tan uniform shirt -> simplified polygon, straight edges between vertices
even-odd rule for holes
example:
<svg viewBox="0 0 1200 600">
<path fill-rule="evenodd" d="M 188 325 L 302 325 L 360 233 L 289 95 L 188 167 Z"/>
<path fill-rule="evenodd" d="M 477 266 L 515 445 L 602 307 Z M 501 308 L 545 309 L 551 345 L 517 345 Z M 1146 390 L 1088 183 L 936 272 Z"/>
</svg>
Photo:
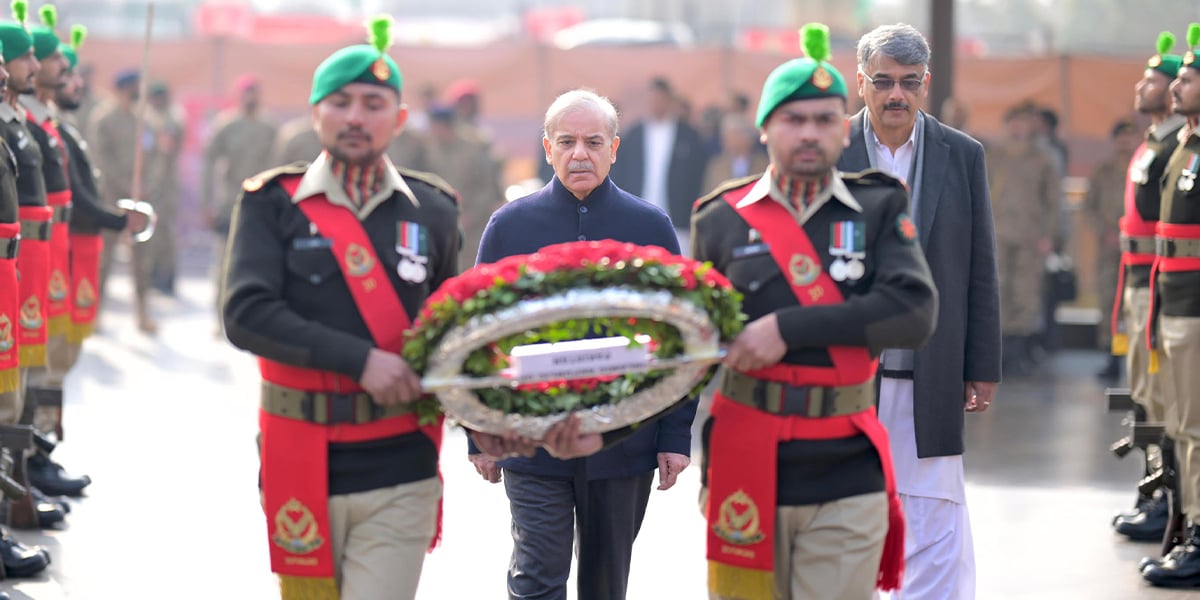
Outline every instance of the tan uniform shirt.
<svg viewBox="0 0 1200 600">
<path fill-rule="evenodd" d="M 228 112 L 218 116 L 214 123 L 213 132 L 205 156 L 201 201 L 212 212 L 219 228 L 228 223 L 234 202 L 241 189 L 243 180 L 273 167 L 273 151 L 277 136 L 277 127 L 260 116 L 249 116 L 236 112 Z"/>
<path fill-rule="evenodd" d="M 986 160 L 997 242 L 1036 244 L 1038 240 L 1052 238 L 1057 230 L 1059 218 L 1060 183 L 1053 159 L 1039 146 L 1032 144 L 1017 144 L 1010 141 L 987 145 Z"/>
</svg>

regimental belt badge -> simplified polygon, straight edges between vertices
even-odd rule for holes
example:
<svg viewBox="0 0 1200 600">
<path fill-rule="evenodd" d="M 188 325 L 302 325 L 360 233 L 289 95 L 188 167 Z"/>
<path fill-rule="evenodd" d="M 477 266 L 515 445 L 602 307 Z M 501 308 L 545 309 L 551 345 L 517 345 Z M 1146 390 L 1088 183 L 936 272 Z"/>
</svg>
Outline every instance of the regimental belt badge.
<svg viewBox="0 0 1200 600">
<path fill-rule="evenodd" d="M 357 277 L 361 277 L 367 275 L 373 268 L 375 264 L 373 257 L 369 254 L 367 250 L 358 244 L 352 243 L 347 248 L 345 256 L 346 272 L 352 276 Z"/>
<path fill-rule="evenodd" d="M 801 254 L 794 254 L 791 258 L 789 264 L 789 271 L 794 285 L 801 286 L 806 286 L 811 284 L 816 281 L 820 273 L 820 268 L 811 257 Z"/>
<path fill-rule="evenodd" d="M 74 301 L 75 306 L 81 309 L 86 309 L 90 308 L 95 304 L 96 298 L 96 294 L 95 289 L 88 279 L 81 279 L 77 286 Z"/>
<path fill-rule="evenodd" d="M 30 296 L 21 308 L 19 322 L 22 328 L 31 330 L 38 329 L 42 326 L 43 322 L 40 303 L 36 296 Z"/>
<path fill-rule="evenodd" d="M 12 323 L 7 314 L 0 314 L 0 352 L 6 352 L 10 350 L 14 347 L 15 343 L 12 333 Z"/>
<path fill-rule="evenodd" d="M 717 522 L 711 526 L 715 534 L 722 539 L 730 543 L 738 545 L 750 545 L 758 543 L 765 539 L 765 535 L 760 528 L 760 517 L 756 502 L 740 488 L 724 500 L 718 510 Z"/>
<path fill-rule="evenodd" d="M 308 554 L 323 546 L 324 540 L 319 533 L 319 524 L 310 509 L 293 497 L 279 509 L 274 518 L 275 531 L 272 536 L 272 541 L 287 552 L 294 554 Z"/>
<path fill-rule="evenodd" d="M 68 287 L 66 279 L 61 270 L 55 269 L 52 273 L 49 281 L 48 292 L 49 299 L 55 302 L 63 301 L 67 297 L 68 291 Z"/>
</svg>

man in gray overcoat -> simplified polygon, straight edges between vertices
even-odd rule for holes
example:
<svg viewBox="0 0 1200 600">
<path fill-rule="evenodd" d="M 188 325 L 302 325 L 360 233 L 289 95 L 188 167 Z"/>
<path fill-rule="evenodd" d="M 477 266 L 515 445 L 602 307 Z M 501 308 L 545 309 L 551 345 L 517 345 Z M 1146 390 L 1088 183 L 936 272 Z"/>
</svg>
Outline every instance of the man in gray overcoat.
<svg viewBox="0 0 1200 600">
<path fill-rule="evenodd" d="M 918 351 L 885 350 L 882 357 L 879 414 L 890 435 L 897 483 L 908 524 L 905 548 L 906 572 L 902 589 L 892 599 L 942 599 L 969 600 L 974 597 L 975 569 L 962 463 L 964 412 L 984 412 L 991 403 L 1001 371 L 1001 339 L 995 241 L 983 149 L 979 142 L 920 111 L 929 91 L 929 46 L 921 34 L 909 25 L 882 26 L 865 35 L 858 43 L 858 88 L 866 108 L 851 118 L 850 143 L 837 168 L 846 172 L 875 167 L 904 180 L 911 190 L 911 210 L 941 300 L 934 336 Z"/>
</svg>

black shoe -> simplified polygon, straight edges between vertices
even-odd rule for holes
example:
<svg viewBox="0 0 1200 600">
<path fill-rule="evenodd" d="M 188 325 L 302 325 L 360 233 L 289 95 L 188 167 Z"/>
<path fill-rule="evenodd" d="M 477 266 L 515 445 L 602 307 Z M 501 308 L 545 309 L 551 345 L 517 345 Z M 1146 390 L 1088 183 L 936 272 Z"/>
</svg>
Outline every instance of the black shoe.
<svg viewBox="0 0 1200 600">
<path fill-rule="evenodd" d="M 36 487 L 30 486 L 29 490 L 37 517 L 38 527 L 42 529 L 48 529 L 64 521 L 66 513 L 61 505 L 54 500 L 48 497 Z"/>
<path fill-rule="evenodd" d="M 1150 564 L 1142 573 L 1147 582 L 1154 586 L 1174 588 L 1193 588 L 1200 587 L 1200 526 L 1193 525 L 1189 530 L 1187 543 L 1176 551 L 1172 551 L 1160 564 Z"/>
<path fill-rule="evenodd" d="M 1147 502 L 1144 511 L 1130 518 L 1118 518 L 1115 527 L 1116 532 L 1129 538 L 1134 541 L 1161 541 L 1164 536 L 1169 517 L 1169 505 L 1165 498 L 1160 497 Z"/>
<path fill-rule="evenodd" d="M 49 554 L 42 548 L 34 546 L 26 546 L 7 534 L 2 534 L 0 538 L 0 560 L 3 564 L 6 576 L 16 578 L 33 576 L 46 569 L 50 562 Z"/>
<path fill-rule="evenodd" d="M 53 461 L 45 454 L 38 452 L 29 457 L 27 464 L 27 471 L 30 484 L 38 488 L 47 494 L 53 496 L 64 496 L 77 497 L 82 495 L 84 488 L 91 484 L 91 479 L 86 475 L 78 477 L 73 477 L 67 474 L 62 466 Z"/>
<path fill-rule="evenodd" d="M 1129 510 L 1121 512 L 1112 517 L 1111 523 L 1114 527 L 1122 520 L 1128 520 L 1146 511 L 1147 506 L 1156 499 L 1154 496 L 1147 496 L 1139 494 L 1134 507 Z M 1155 496 L 1159 495 L 1160 492 L 1156 492 Z"/>
</svg>

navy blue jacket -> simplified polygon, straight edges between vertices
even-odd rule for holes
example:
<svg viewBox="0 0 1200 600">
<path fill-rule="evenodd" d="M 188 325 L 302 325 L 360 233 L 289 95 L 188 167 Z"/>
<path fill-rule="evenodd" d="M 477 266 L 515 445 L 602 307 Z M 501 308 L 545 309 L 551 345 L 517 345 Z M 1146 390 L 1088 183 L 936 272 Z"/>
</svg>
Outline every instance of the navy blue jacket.
<svg viewBox="0 0 1200 600">
<path fill-rule="evenodd" d="M 608 178 L 583 201 L 576 199 L 555 176 L 543 189 L 508 204 L 495 212 L 484 230 L 477 260 L 479 264 L 494 262 L 509 256 L 534 253 L 545 246 L 573 241 L 609 239 L 641 245 L 661 247 L 675 254 L 680 254 L 675 228 L 664 211 L 620 189 Z M 574 477 L 582 466 L 588 479 L 631 477 L 657 468 L 657 453 L 664 452 L 690 455 L 692 423 L 698 402 L 694 399 L 669 414 L 638 429 L 626 439 L 589 457 L 565 461 L 556 459 L 540 449 L 535 457 L 507 459 L 498 463 L 504 468 L 526 473 L 560 477 Z"/>
</svg>

